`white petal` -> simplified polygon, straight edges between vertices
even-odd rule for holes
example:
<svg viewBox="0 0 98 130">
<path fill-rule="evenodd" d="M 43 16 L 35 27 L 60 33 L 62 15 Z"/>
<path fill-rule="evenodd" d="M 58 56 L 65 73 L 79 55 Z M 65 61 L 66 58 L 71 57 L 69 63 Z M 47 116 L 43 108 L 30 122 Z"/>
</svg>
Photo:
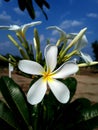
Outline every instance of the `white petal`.
<svg viewBox="0 0 98 130">
<path fill-rule="evenodd" d="M 47 71 L 48 71 L 52 72 L 56 66 L 57 62 L 57 56 L 58 50 L 56 46 L 54 45 L 50 45 L 50 44 L 46 46 L 44 56 L 45 54 L 45 58 L 47 67 Z"/>
<path fill-rule="evenodd" d="M 57 31 L 60 33 L 60 39 L 59 40 L 64 42 L 64 45 L 67 41 L 67 36 L 66 32 L 65 32 L 60 28 L 56 26 L 50 26 L 46 29 L 54 29 L 54 32 L 56 35 Z M 60 42 L 57 42 L 56 46 L 59 46 L 60 44 Z"/>
<path fill-rule="evenodd" d="M 58 31 L 59 32 L 60 32 L 62 38 L 66 38 L 66 33 L 60 28 L 56 26 L 50 26 L 46 28 L 49 29 L 53 29 Z"/>
<path fill-rule="evenodd" d="M 70 93 L 68 88 L 66 87 L 68 86 L 64 86 L 66 85 L 61 82 L 55 79 L 52 80 L 54 81 L 48 82 L 48 83 L 51 90 L 59 102 L 64 103 L 68 102 L 68 101 L 70 97 Z"/>
<path fill-rule="evenodd" d="M 80 50 L 84 48 L 88 43 L 88 41 L 85 35 L 83 35 L 83 36 L 78 42 L 75 47 L 75 49 Z"/>
<path fill-rule="evenodd" d="M 46 82 L 42 80 L 44 79 L 41 78 L 33 84 L 29 90 L 27 94 L 27 99 L 29 103 L 33 105 L 37 104 L 41 102 L 45 94 L 47 89 Z"/>
<path fill-rule="evenodd" d="M 12 72 L 14 70 L 14 66 L 10 63 L 9 64 L 9 70 Z"/>
<path fill-rule="evenodd" d="M 38 75 L 42 75 L 43 71 L 44 73 L 44 68 L 38 63 L 33 61 L 27 60 L 20 60 L 18 66 L 19 69 L 23 72 L 28 73 L 26 74 L 31 74 L 34 75 L 32 74 Z"/>
<path fill-rule="evenodd" d="M 94 61 L 93 60 L 90 56 L 90 55 L 80 52 L 81 56 L 86 63 L 90 63 Z"/>
<path fill-rule="evenodd" d="M 70 76 L 72 74 L 76 73 L 78 70 L 78 65 L 77 65 L 73 62 L 67 62 L 65 63 L 56 70 L 53 72 L 53 74 L 52 78 L 64 78 Z"/>
<path fill-rule="evenodd" d="M 9 30 L 10 26 L 0 26 L 0 29 Z"/>
<path fill-rule="evenodd" d="M 0 29 L 11 30 L 12 31 L 16 31 L 14 32 L 20 31 L 20 27 L 17 25 L 12 25 L 8 26 L 0 26 Z"/>
<path fill-rule="evenodd" d="M 35 21 L 37 22 L 33 22 L 26 24 L 22 25 L 21 28 L 24 33 L 25 33 L 28 28 L 33 26 L 41 24 L 41 21 Z"/>
<path fill-rule="evenodd" d="M 10 30 L 15 31 L 16 32 L 21 30 L 20 26 L 16 25 L 10 25 L 9 31 Z"/>
<path fill-rule="evenodd" d="M 74 49 L 79 50 L 83 49 L 88 43 L 88 41 L 86 37 L 86 35 L 83 35 L 81 39 L 75 44 Z M 70 33 L 72 34 L 68 34 L 68 39 L 74 39 L 77 34 L 78 33 Z"/>
</svg>

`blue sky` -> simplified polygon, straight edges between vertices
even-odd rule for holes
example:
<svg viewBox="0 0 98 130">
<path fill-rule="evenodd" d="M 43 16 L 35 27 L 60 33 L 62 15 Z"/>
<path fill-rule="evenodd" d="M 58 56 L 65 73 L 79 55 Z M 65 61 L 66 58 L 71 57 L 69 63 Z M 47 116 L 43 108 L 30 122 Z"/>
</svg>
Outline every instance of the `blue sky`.
<svg viewBox="0 0 98 130">
<path fill-rule="evenodd" d="M 0 26 L 3 25 L 14 25 L 12 24 L 20 25 L 34 21 L 42 21 L 42 24 L 35 27 L 38 29 L 40 35 L 41 45 L 43 49 L 44 47 L 48 38 L 52 39 L 51 40 L 51 43 L 55 43 L 59 35 L 52 30 L 46 30 L 47 27 L 55 25 L 61 28 L 67 33 L 75 33 L 79 32 L 82 28 L 87 27 L 86 35 L 89 43 L 88 42 L 88 46 L 84 49 L 85 52 L 89 54 L 93 57 L 93 51 L 92 53 L 91 43 L 98 39 L 98 0 L 47 0 L 47 3 L 48 1 L 50 5 L 50 9 L 49 10 L 45 8 L 44 9 L 48 16 L 48 20 L 46 20 L 44 16 L 40 10 L 36 5 L 34 2 L 34 7 L 36 11 L 36 19 L 34 20 L 31 19 L 27 12 L 27 11 L 22 12 L 19 8 L 17 2 L 17 0 L 10 0 L 10 2 L 5 2 L 4 0 L 0 0 Z M 9 34 L 15 36 L 15 33 L 10 31 L 4 30 L 0 30 L 0 54 L 6 55 L 4 54 L 10 53 L 15 55 L 19 55 L 19 53 L 17 49 L 10 41 L 7 36 Z M 31 27 L 33 28 L 29 28 L 26 33 L 26 36 L 29 41 L 29 42 L 33 44 L 33 29 L 35 28 Z"/>
</svg>

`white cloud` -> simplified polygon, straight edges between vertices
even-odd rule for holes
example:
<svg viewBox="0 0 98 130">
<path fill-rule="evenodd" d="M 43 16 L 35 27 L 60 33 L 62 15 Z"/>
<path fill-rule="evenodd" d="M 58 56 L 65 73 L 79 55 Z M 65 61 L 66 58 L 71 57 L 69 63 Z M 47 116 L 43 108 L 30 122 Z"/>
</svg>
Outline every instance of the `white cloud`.
<svg viewBox="0 0 98 130">
<path fill-rule="evenodd" d="M 79 21 L 73 20 L 75 21 L 72 21 L 71 25 L 73 26 L 77 26 L 81 25 L 81 22 Z"/>
<path fill-rule="evenodd" d="M 6 25 L 15 24 L 20 25 L 21 23 L 22 22 L 18 19 L 16 20 L 12 19 L 12 18 L 9 14 L 8 15 L 6 11 L 3 11 L 0 15 L 0 25 Z"/>
<path fill-rule="evenodd" d="M 0 54 L 5 55 L 8 53 L 11 54 L 15 55 L 19 55 L 19 50 L 9 41 L 2 41 L 4 42 L 0 42 Z"/>
<path fill-rule="evenodd" d="M 2 0 L 0 0 L 0 8 L 2 5 Z"/>
<path fill-rule="evenodd" d="M 97 5 L 98 4 L 98 0 L 96 0 Z"/>
<path fill-rule="evenodd" d="M 94 13 L 90 13 L 86 15 L 89 17 L 94 18 L 98 18 L 98 14 Z"/>
<path fill-rule="evenodd" d="M 52 35 L 56 35 L 58 32 L 59 31 L 56 30 L 52 31 Z"/>
<path fill-rule="evenodd" d="M 35 14 L 37 18 L 39 18 L 41 14 L 40 11 L 35 11 Z"/>
<path fill-rule="evenodd" d="M 75 20 L 66 20 L 62 22 L 60 26 L 60 28 L 65 29 L 69 29 L 67 28 L 79 26 L 83 23 L 82 22 Z"/>
<path fill-rule="evenodd" d="M 4 23 L 2 22 L 6 23 L 11 20 L 11 16 L 6 13 L 6 11 L 3 11 L 0 15 L 0 23 Z"/>
<path fill-rule="evenodd" d="M 70 4 L 72 5 L 74 1 L 73 0 L 69 0 Z"/>
<path fill-rule="evenodd" d="M 70 15 L 70 11 L 67 11 L 61 15 L 61 20 L 67 18 L 65 17 Z"/>
<path fill-rule="evenodd" d="M 21 25 L 23 23 L 19 20 L 21 19 L 16 19 L 18 20 L 13 20 L 12 23 L 17 25 Z"/>
<path fill-rule="evenodd" d="M 58 27 L 59 27 L 63 30 L 65 30 L 75 27 L 82 25 L 82 22 L 75 20 L 66 20 L 62 22 Z M 58 33 L 58 31 L 57 30 L 53 30 L 52 33 L 52 35 L 57 35 Z"/>
<path fill-rule="evenodd" d="M 52 43 L 56 43 L 57 39 L 55 38 L 50 38 L 50 42 Z"/>
<path fill-rule="evenodd" d="M 16 13 L 20 15 L 24 15 L 24 13 L 17 7 L 13 9 Z"/>
<path fill-rule="evenodd" d="M 45 38 L 43 34 L 41 34 L 40 37 L 40 42 L 43 42 Z"/>
<path fill-rule="evenodd" d="M 62 21 L 60 25 L 57 26 L 59 27 L 64 31 L 65 31 L 66 34 L 67 32 L 67 31 L 71 30 L 72 32 L 76 27 L 80 27 L 83 23 L 81 21 L 73 20 L 64 20 L 66 21 Z M 51 35 L 56 37 L 57 38 L 52 38 L 51 41 L 56 42 L 56 40 L 59 36 L 60 38 L 60 34 L 57 30 L 53 30 L 51 34 L 53 34 Z"/>
</svg>

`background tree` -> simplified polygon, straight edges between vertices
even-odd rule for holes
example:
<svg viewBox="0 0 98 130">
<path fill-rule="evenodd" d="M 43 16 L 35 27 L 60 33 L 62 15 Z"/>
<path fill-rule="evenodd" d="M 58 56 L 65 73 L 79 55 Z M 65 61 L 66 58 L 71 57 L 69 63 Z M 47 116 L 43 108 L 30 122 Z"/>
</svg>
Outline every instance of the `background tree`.
<svg viewBox="0 0 98 130">
<path fill-rule="evenodd" d="M 93 42 L 92 45 L 94 56 L 96 61 L 98 61 L 98 41 L 97 40 Z"/>
<path fill-rule="evenodd" d="M 45 0 L 18 0 L 18 4 L 21 11 L 24 11 L 26 9 L 28 12 L 29 16 L 33 19 L 35 19 L 36 15 L 35 16 L 35 11 L 33 2 L 35 1 L 35 2 L 41 10 L 43 13 L 46 19 L 48 19 L 47 15 L 44 10 L 43 7 L 44 6 L 49 9 L 50 7 L 49 3 Z M 8 2 L 11 0 L 5 0 L 4 1 Z"/>
</svg>

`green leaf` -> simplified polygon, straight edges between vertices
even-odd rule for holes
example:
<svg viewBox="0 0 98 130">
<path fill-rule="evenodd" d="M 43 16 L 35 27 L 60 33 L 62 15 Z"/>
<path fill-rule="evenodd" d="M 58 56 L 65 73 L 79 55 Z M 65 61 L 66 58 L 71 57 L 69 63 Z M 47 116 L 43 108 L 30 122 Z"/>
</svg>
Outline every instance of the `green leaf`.
<svg viewBox="0 0 98 130">
<path fill-rule="evenodd" d="M 25 10 L 26 4 L 26 0 L 18 0 L 18 4 L 20 9 L 23 11 Z"/>
<path fill-rule="evenodd" d="M 25 127 L 27 127 L 27 124 L 28 126 L 30 122 L 29 113 L 28 105 L 25 95 L 21 89 L 18 84 L 17 84 L 10 78 L 6 76 L 2 76 L 0 79 L 0 86 L 1 92 L 4 98 L 11 109 L 15 114 L 16 118 L 18 119 L 19 123 Z"/>
<path fill-rule="evenodd" d="M 0 102 L 0 124 L 3 124 L 1 125 L 0 125 L 0 129 L 2 126 L 2 129 L 6 129 L 10 127 L 10 129 L 14 129 L 18 128 L 19 130 L 18 125 L 15 119 L 14 113 L 10 110 L 6 104 L 1 101 Z"/>
<path fill-rule="evenodd" d="M 88 99 L 84 98 L 81 98 L 76 100 L 70 104 L 70 108 L 69 106 L 67 113 L 69 110 L 71 114 L 69 117 L 69 118 L 71 122 L 70 121 L 69 126 L 71 126 L 68 130 L 78 129 L 81 130 L 92 130 L 97 127 L 98 127 L 98 103 L 97 103 L 93 105 L 92 106 L 92 102 Z"/>
<path fill-rule="evenodd" d="M 49 10 L 50 6 L 51 5 L 47 4 L 49 3 L 44 0 L 35 0 L 36 3 L 40 8 L 46 18 L 46 21 L 48 19 L 47 15 L 44 10 L 43 7 L 44 6 L 46 6 Z"/>
<path fill-rule="evenodd" d="M 27 1 L 27 0 L 26 1 L 26 5 L 25 5 L 27 10 L 29 14 L 32 19 L 35 19 L 35 11 L 33 5 L 32 0 Z"/>
<path fill-rule="evenodd" d="M 82 119 L 83 119 L 81 114 L 81 110 L 83 110 L 83 108 L 88 107 L 90 105 L 90 101 L 86 99 L 82 98 L 84 99 L 78 99 L 73 102 L 72 102 L 68 104 L 63 105 L 63 106 L 60 111 L 59 114 L 55 119 L 54 124 L 53 122 L 54 128 L 56 130 L 62 130 L 60 129 L 65 130 L 74 130 L 74 126 L 76 126 L 81 120 Z M 75 130 L 77 130 L 76 128 Z"/>
<path fill-rule="evenodd" d="M 68 88 L 70 91 L 70 101 L 74 95 L 76 91 L 77 84 L 77 80 L 73 77 L 69 77 L 64 80 L 61 80 Z"/>
<path fill-rule="evenodd" d="M 82 123 L 80 126 L 80 122 L 84 121 L 83 120 L 82 110 L 83 112 L 83 110 L 88 108 L 89 106 L 90 108 L 91 103 L 88 99 L 84 98 L 79 98 L 77 99 L 68 105 L 67 110 L 66 108 L 63 114 L 63 121 L 65 118 L 64 124 L 66 124 L 66 127 L 65 128 L 69 130 L 77 129 L 81 130 L 85 130 Z"/>
<path fill-rule="evenodd" d="M 65 109 L 62 110 L 62 114 L 61 114 L 62 116 L 54 123 L 55 129 L 56 130 L 61 130 L 59 129 L 66 130 L 92 130 L 97 127 L 98 127 L 98 103 L 97 103 L 93 105 L 92 105 L 91 101 L 85 98 L 81 98 L 77 99 L 69 104 L 68 105 Z"/>
<path fill-rule="evenodd" d="M 84 118 L 82 119 L 86 122 L 85 125 L 89 127 L 91 128 L 89 129 L 93 129 L 97 127 L 98 129 L 98 103 L 97 103 L 93 105 L 90 106 L 92 107 L 89 107 L 82 112 L 82 114 Z"/>
</svg>

